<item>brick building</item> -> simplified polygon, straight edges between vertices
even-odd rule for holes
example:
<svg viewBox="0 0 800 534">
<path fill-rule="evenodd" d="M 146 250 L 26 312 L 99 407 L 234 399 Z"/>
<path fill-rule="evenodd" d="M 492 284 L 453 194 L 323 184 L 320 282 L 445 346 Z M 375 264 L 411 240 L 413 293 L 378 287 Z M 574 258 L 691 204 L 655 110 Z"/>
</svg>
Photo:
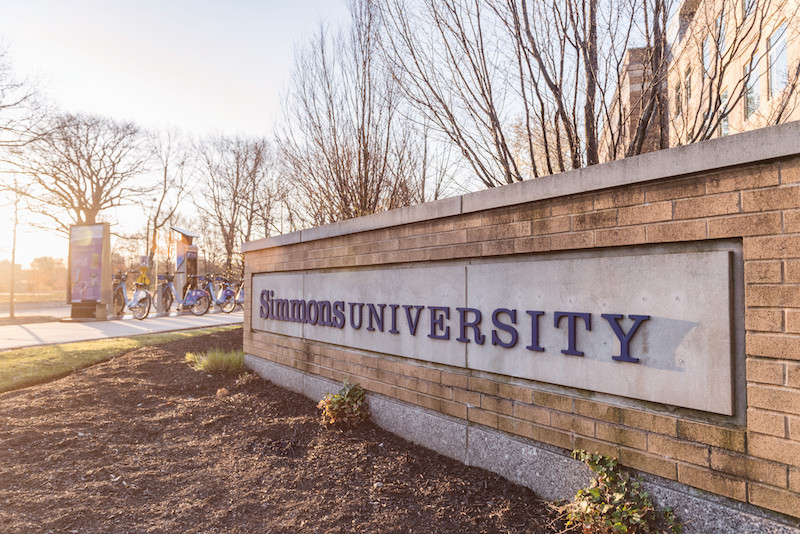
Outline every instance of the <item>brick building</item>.
<svg viewBox="0 0 800 534">
<path fill-rule="evenodd" d="M 800 79 L 800 2 L 796 0 L 683 0 L 671 19 L 668 32 L 668 49 L 667 82 L 661 86 L 667 97 L 666 138 L 669 147 L 742 132 L 800 119 L 799 83 Z M 622 90 L 615 95 L 612 105 L 614 119 L 604 126 L 601 138 L 601 161 L 617 160 L 624 155 L 609 153 L 607 140 L 613 134 L 629 140 L 638 121 L 643 101 L 642 88 L 650 85 L 643 81 L 652 74 L 646 49 L 630 49 L 620 76 Z M 650 122 L 648 136 L 641 153 L 663 148 L 659 140 L 662 126 L 656 116 Z"/>
</svg>

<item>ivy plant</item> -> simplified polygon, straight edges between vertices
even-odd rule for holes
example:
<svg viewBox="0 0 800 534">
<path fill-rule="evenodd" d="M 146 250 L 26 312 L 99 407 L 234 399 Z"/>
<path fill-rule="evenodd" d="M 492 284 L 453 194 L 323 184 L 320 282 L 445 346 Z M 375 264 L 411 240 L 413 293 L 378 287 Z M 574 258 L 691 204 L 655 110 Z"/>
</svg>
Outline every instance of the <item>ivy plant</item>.
<svg viewBox="0 0 800 534">
<path fill-rule="evenodd" d="M 669 507 L 660 511 L 655 508 L 649 495 L 643 488 L 640 479 L 633 479 L 625 472 L 620 469 L 616 459 L 602 455 L 589 453 L 583 450 L 575 450 L 571 455 L 589 466 L 596 474 L 592 479 L 589 486 L 578 491 L 573 500 L 562 507 L 566 517 L 567 527 L 581 530 L 585 533 L 612 534 L 622 533 L 633 534 L 680 534 L 681 528 Z"/>
<path fill-rule="evenodd" d="M 331 425 L 348 428 L 357 426 L 369 418 L 369 413 L 365 391 L 359 384 L 350 384 L 346 378 L 342 387 L 337 394 L 328 393 L 317 403 L 317 408 L 322 410 L 321 421 L 322 425 Z"/>
</svg>

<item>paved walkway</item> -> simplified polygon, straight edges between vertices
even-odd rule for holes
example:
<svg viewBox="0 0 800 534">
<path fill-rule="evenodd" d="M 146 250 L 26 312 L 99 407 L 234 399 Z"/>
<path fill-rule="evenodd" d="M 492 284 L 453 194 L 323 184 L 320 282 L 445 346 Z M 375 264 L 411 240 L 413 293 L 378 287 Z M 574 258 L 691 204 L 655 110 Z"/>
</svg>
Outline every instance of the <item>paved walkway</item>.
<svg viewBox="0 0 800 534">
<path fill-rule="evenodd" d="M 208 313 L 202 316 L 183 314 L 179 316 L 157 317 L 150 317 L 141 321 L 126 318 L 119 320 L 92 322 L 53 322 L 0 326 L 0 351 L 33 346 L 64 343 L 118 337 L 202 328 L 206 327 L 239 324 L 243 323 L 243 312 L 238 310 L 230 314 L 218 313 Z"/>
<path fill-rule="evenodd" d="M 19 304 L 15 306 L 15 317 L 40 316 L 44 316 L 51 317 L 55 320 L 59 320 L 70 317 L 71 313 L 71 307 L 63 304 L 55 305 L 44 305 L 36 306 L 37 303 L 25 303 L 25 305 Z M 4 306 L 0 305 L 0 318 L 6 318 L 10 316 L 8 304 Z"/>
</svg>

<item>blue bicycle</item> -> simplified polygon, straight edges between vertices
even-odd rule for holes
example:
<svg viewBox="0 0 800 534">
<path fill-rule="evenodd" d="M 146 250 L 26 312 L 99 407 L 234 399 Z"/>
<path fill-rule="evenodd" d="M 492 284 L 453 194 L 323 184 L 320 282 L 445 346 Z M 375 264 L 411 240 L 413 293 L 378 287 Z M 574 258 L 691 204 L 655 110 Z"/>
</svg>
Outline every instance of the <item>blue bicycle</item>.
<svg viewBox="0 0 800 534">
<path fill-rule="evenodd" d="M 195 288 L 191 288 L 191 284 L 188 282 L 184 288 L 183 298 L 180 298 L 174 284 L 174 275 L 158 275 L 159 283 L 163 286 L 161 290 L 161 294 L 164 310 L 168 312 L 172 306 L 173 302 L 177 302 L 177 310 L 181 312 L 184 308 L 188 307 L 192 313 L 199 316 L 205 314 L 208 310 L 210 306 L 211 300 L 210 294 L 201 289 Z M 190 278 L 197 278 L 196 275 L 189 275 Z"/>
<path fill-rule="evenodd" d="M 243 308 L 245 297 L 245 292 L 244 279 L 241 277 L 235 291 L 235 300 L 236 304 L 241 306 Z"/>
<path fill-rule="evenodd" d="M 130 310 L 136 319 L 142 320 L 148 316 L 152 302 L 152 298 L 145 285 L 138 282 L 134 282 L 134 292 L 131 298 L 128 299 L 126 283 L 127 274 L 120 272 L 112 275 L 113 294 L 112 303 L 114 316 L 122 316 L 126 308 Z M 130 271 L 134 273 L 137 271 Z"/>
<path fill-rule="evenodd" d="M 213 277 L 209 276 L 201 276 L 197 279 L 203 282 L 203 289 L 211 296 L 211 304 L 218 306 L 224 313 L 230 313 L 236 308 L 236 295 L 234 291 L 230 289 L 228 280 L 218 275 Z M 214 285 L 214 281 L 222 283 L 218 292 Z"/>
</svg>

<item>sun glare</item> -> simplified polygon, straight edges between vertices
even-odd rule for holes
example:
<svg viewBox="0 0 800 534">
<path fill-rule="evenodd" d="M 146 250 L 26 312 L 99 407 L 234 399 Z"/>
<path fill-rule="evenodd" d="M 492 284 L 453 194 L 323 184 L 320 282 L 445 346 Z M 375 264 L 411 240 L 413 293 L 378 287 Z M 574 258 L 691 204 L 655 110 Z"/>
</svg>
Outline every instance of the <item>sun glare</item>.
<svg viewBox="0 0 800 534">
<path fill-rule="evenodd" d="M 54 231 L 43 230 L 32 225 L 25 212 L 20 211 L 16 242 L 16 263 L 27 269 L 32 260 L 36 258 L 46 256 L 66 259 L 68 252 L 68 241 L 66 237 Z M 0 206 L 0 261 L 10 261 L 12 253 L 14 216 L 13 207 L 7 206 Z"/>
</svg>

